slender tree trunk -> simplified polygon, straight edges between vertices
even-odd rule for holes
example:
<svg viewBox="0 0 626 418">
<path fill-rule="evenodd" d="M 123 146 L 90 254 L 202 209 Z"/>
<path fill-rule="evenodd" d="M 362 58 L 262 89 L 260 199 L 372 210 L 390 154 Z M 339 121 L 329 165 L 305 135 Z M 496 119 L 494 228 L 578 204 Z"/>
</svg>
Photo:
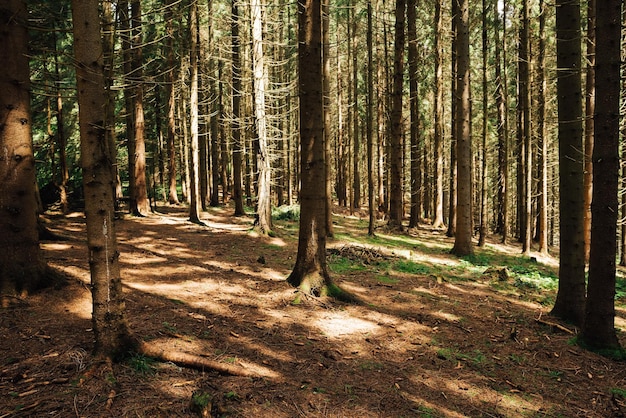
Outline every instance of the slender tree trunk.
<svg viewBox="0 0 626 418">
<path fill-rule="evenodd" d="M 323 83 L 324 117 L 325 157 L 326 161 L 325 170 L 326 204 L 326 232 L 328 237 L 334 237 L 334 232 L 332 217 L 332 194 L 331 155 L 331 107 L 330 93 L 331 95 L 330 82 L 331 72 L 330 68 L 331 64 L 330 55 L 330 0 L 322 0 L 322 22 L 323 52 Z"/>
<path fill-rule="evenodd" d="M 480 198 L 480 210 L 479 237 L 478 246 L 483 247 L 486 242 L 486 238 L 488 231 L 487 189 L 487 170 L 488 166 L 487 161 L 487 157 L 488 153 L 487 148 L 488 122 L 488 80 L 487 73 L 488 35 L 487 31 L 488 27 L 487 23 L 488 13 L 488 4 L 487 0 L 482 0 L 482 57 L 482 128 L 481 167 L 480 181 L 481 183 Z"/>
<path fill-rule="evenodd" d="M 519 148 L 519 157 L 518 182 L 520 186 L 518 192 L 519 199 L 518 201 L 520 236 L 523 246 L 522 251 L 525 255 L 530 255 L 532 240 L 532 160 L 530 108 L 531 104 L 530 97 L 530 65 L 531 61 L 530 52 L 530 45 L 528 5 L 528 0 L 523 0 L 521 22 L 518 66 L 519 70 L 519 95 L 518 99 L 520 124 L 518 128 Z"/>
<path fill-rule="evenodd" d="M 559 177 L 560 193 L 560 245 L 559 288 L 552 314 L 578 325 L 582 324 L 584 316 L 585 294 L 585 269 L 583 220 L 584 216 L 583 199 L 583 136 L 582 121 L 580 5 L 579 0 L 556 0 L 557 70 L 557 87 L 559 130 L 559 157 L 560 173 Z"/>
<path fill-rule="evenodd" d="M 416 25 L 417 13 L 416 8 L 417 4 L 417 0 L 408 0 L 407 7 L 408 60 L 409 74 L 410 106 L 410 140 L 411 204 L 409 228 L 416 228 L 419 224 L 421 209 L 421 177 L 420 166 L 421 148 L 420 144 L 419 101 L 418 62 L 417 28 Z"/>
<path fill-rule="evenodd" d="M 176 151 L 175 140 L 176 135 L 175 131 L 176 127 L 175 110 L 176 103 L 175 82 L 176 78 L 175 74 L 174 53 L 174 28 L 172 8 L 174 7 L 174 0 L 168 0 L 165 10 L 166 29 L 167 37 L 166 41 L 167 73 L 168 82 L 166 85 L 166 94 L 168 102 L 167 121 L 167 141 L 168 163 L 168 202 L 171 204 L 179 204 L 178 194 L 176 189 L 177 183 Z"/>
<path fill-rule="evenodd" d="M 584 193 L 584 225 L 583 225 L 585 252 L 585 261 L 589 262 L 591 239 L 591 217 L 593 165 L 591 157 L 593 152 L 594 137 L 595 93 L 595 58 L 596 48 L 595 29 L 596 21 L 595 17 L 596 5 L 596 0 L 588 0 L 587 11 L 586 61 L 585 108 L 584 143 L 584 183 L 583 187 Z"/>
<path fill-rule="evenodd" d="M 0 302 L 2 307 L 9 306 L 9 297 L 26 293 L 37 288 L 46 282 L 45 266 L 39 243 L 37 223 L 37 209 L 35 167 L 31 130 L 30 99 L 30 86 L 28 56 L 28 15 L 25 2 L 18 0 L 9 0 L 0 9 L 0 40 L 3 46 L 0 50 L 0 118 L 2 125 L 0 132 L 0 145 L 2 152 L 0 163 L 0 247 Z"/>
<path fill-rule="evenodd" d="M 270 188 L 271 178 L 271 167 L 267 128 L 266 105 L 265 95 L 266 91 L 265 61 L 263 47 L 263 40 L 262 13 L 260 0 L 251 0 L 252 25 L 254 95 L 254 107 L 255 113 L 257 142 L 258 146 L 257 150 L 259 169 L 257 210 L 255 222 L 262 234 L 272 234 L 271 203 L 271 192 Z"/>
<path fill-rule="evenodd" d="M 142 52 L 143 44 L 141 0 L 131 0 L 131 37 L 132 50 L 131 57 L 131 76 L 133 80 L 133 94 L 132 98 L 133 112 L 133 124 L 134 132 L 132 145 L 129 141 L 129 157 L 129 163 L 132 159 L 132 171 L 129 169 L 129 180 L 134 184 L 133 193 L 130 197 L 130 203 L 131 213 L 137 216 L 146 216 L 150 210 L 147 191 L 146 170 L 145 133 L 145 123 L 143 105 L 144 90 L 143 85 L 143 56 Z"/>
<path fill-rule="evenodd" d="M 507 4 L 504 0 L 503 15 L 502 19 L 496 19 L 495 33 L 496 89 L 496 98 L 498 113 L 497 119 L 498 151 L 498 196 L 497 225 L 496 232 L 500 233 L 502 237 L 502 243 L 507 244 L 509 226 L 508 219 L 508 135 L 507 125 L 506 64 L 505 54 L 506 36 L 505 24 L 503 26 L 503 40 L 501 44 L 499 37 L 501 22 L 506 22 L 506 16 Z M 494 6 L 497 11 L 497 0 L 494 0 Z"/>
<path fill-rule="evenodd" d="M 189 21 L 189 28 L 190 48 L 189 52 L 190 66 L 190 150 L 190 195 L 189 218 L 191 222 L 198 223 L 202 223 L 200 219 L 201 208 L 200 201 L 200 189 L 199 148 L 199 115 L 198 92 L 198 49 L 197 2 L 193 1 L 190 6 Z"/>
<path fill-rule="evenodd" d="M 367 146 L 367 165 L 368 187 L 368 204 L 369 212 L 368 235 L 373 236 L 375 231 L 376 213 L 375 200 L 374 167 L 373 140 L 374 97 L 373 60 L 373 21 L 372 0 L 368 0 L 367 7 L 367 57 L 368 62 L 367 73 L 367 111 L 366 124 Z"/>
<path fill-rule="evenodd" d="M 594 118 L 593 181 L 591 247 L 585 316 L 580 338 L 582 344 L 593 349 L 614 350 L 622 348 L 616 335 L 614 320 L 615 316 L 616 252 L 617 216 L 619 208 L 618 195 L 620 123 L 620 78 L 621 24 L 622 0 L 603 0 L 597 2 L 596 13 L 596 90 L 597 97 L 602 99 L 596 101 Z"/>
<path fill-rule="evenodd" d="M 56 144 L 59 151 L 59 169 L 61 180 L 59 184 L 60 200 L 62 211 L 66 215 L 69 211 L 69 205 L 67 193 L 67 187 L 69 179 L 69 173 L 67 161 L 67 140 L 65 132 L 65 127 L 62 91 L 57 83 L 56 92 L 56 105 L 57 111 L 56 115 L 57 127 L 57 135 Z M 57 42 L 56 31 L 53 32 L 54 50 L 54 67 L 56 82 L 60 83 L 59 55 L 57 47 Z"/>
<path fill-rule="evenodd" d="M 353 0 L 352 9 L 352 34 L 351 41 L 353 45 L 352 64 L 353 102 L 352 100 L 353 112 L 352 126 L 353 132 L 352 136 L 353 154 L 353 172 L 352 195 L 352 201 L 351 206 L 354 210 L 358 210 L 361 205 L 361 185 L 359 169 L 360 155 L 359 118 L 359 108 L 358 99 L 359 95 L 358 86 L 358 51 L 359 45 L 357 31 L 357 26 L 356 9 L 358 4 L 358 0 Z"/>
<path fill-rule="evenodd" d="M 435 52 L 434 62 L 435 64 L 434 100 L 433 104 L 434 118 L 433 164 L 434 182 L 434 212 L 433 227 L 438 228 L 445 227 L 444 221 L 443 192 L 443 153 L 444 131 L 443 121 L 444 109 L 444 80 L 443 76 L 444 48 L 443 38 L 444 32 L 442 8 L 442 0 L 437 0 L 435 3 L 435 23 L 434 44 L 433 48 Z M 452 0 L 453 3 L 458 0 Z"/>
<path fill-rule="evenodd" d="M 123 352 L 130 344 L 130 334 L 124 312 L 125 306 L 121 282 L 114 216 L 113 195 L 115 183 L 113 168 L 113 154 L 107 141 L 106 131 L 107 121 L 103 120 L 103 110 L 106 105 L 106 98 L 103 71 L 103 56 L 98 7 L 98 0 L 72 0 L 72 6 L 79 114 L 85 207 L 93 305 L 93 320 L 96 343 L 95 351 L 103 356 L 110 357 Z"/>
<path fill-rule="evenodd" d="M 539 159 L 538 163 L 539 173 L 539 194 L 538 217 L 538 230 L 539 252 L 543 254 L 548 254 L 548 168 L 547 164 L 548 156 L 548 149 L 547 132 L 545 124 L 546 106 L 546 92 L 545 61 L 546 37 L 545 33 L 546 11 L 544 0 L 540 0 L 539 5 L 540 10 L 539 23 L 539 43 L 537 75 L 538 93 L 537 118 L 539 141 Z"/>
<path fill-rule="evenodd" d="M 390 120 L 391 126 L 390 149 L 390 193 L 389 226 L 401 230 L 403 229 L 402 223 L 403 217 L 402 156 L 403 131 L 402 114 L 403 79 L 404 71 L 405 21 L 406 0 L 396 0 L 395 13 L 394 69 L 393 82 L 392 107 Z"/>
<path fill-rule="evenodd" d="M 242 132 L 241 97 L 243 93 L 243 88 L 241 71 L 242 67 L 240 48 L 241 43 L 240 34 L 240 17 L 238 5 L 238 0 L 231 0 L 231 36 L 232 60 L 231 64 L 232 84 L 232 114 L 231 131 L 233 143 L 233 199 L 235 206 L 234 216 L 242 216 L 245 214 L 243 201 L 242 174 L 243 167 L 242 163 L 244 150 Z"/>
<path fill-rule="evenodd" d="M 470 65 L 469 42 L 469 0 L 460 0 L 456 16 L 456 42 L 457 69 L 456 76 L 457 80 L 456 89 L 456 124 L 455 128 L 457 147 L 457 167 L 458 171 L 457 186 L 457 222 L 455 240 L 452 253 L 460 256 L 473 254 L 472 233 L 472 151 L 470 125 Z"/>
<path fill-rule="evenodd" d="M 458 192 L 458 173 L 457 148 L 458 142 L 456 136 L 458 97 L 457 86 L 458 82 L 457 75 L 457 63 L 458 59 L 457 54 L 457 43 L 456 39 L 457 33 L 457 19 L 455 18 L 459 13 L 459 1 L 452 0 L 451 15 L 452 13 L 452 28 L 451 33 L 452 37 L 451 58 L 451 113 L 450 111 L 451 123 L 450 163 L 449 172 L 449 187 L 448 226 L 446 234 L 449 238 L 456 236 L 457 220 Z"/>
</svg>

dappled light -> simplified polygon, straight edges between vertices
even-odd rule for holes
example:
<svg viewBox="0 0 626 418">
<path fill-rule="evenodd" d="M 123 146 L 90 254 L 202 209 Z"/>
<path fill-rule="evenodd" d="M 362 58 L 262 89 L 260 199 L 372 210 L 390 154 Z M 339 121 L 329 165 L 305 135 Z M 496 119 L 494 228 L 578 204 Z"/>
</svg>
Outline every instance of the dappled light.
<svg viewBox="0 0 626 418">
<path fill-rule="evenodd" d="M 347 305 L 325 298 L 297 298 L 296 290 L 286 283 L 297 249 L 296 221 L 276 221 L 277 237 L 264 237 L 252 231 L 252 217 L 230 218 L 227 208 L 213 208 L 201 216 L 207 227 L 191 224 L 182 209 L 168 206 L 166 215 L 156 214 L 143 218 L 126 217 L 117 223 L 121 267 L 129 325 L 137 337 L 161 350 L 195 356 L 252 374 L 257 378 L 224 375 L 208 369 L 197 371 L 135 355 L 113 368 L 116 386 L 112 409 L 121 414 L 188 416 L 191 396 L 208 396 L 228 416 L 290 417 L 297 416 L 379 417 L 384 416 L 501 416 L 566 415 L 605 416 L 611 409 L 610 389 L 623 387 L 618 364 L 570 344 L 576 329 L 547 316 L 554 293 L 554 259 L 547 256 L 533 260 L 519 256 L 514 247 L 491 243 L 471 259 L 450 256 L 451 241 L 442 234 L 418 229 L 409 235 L 368 237 L 356 217 L 336 216 L 336 236 L 329 244 L 328 266 L 335 283 L 362 299 L 361 305 Z M 81 217 L 57 218 L 56 231 L 72 236 L 70 242 L 45 242 L 42 246 L 50 264 L 69 278 L 66 288 L 33 297 L 40 298 L 17 316 L 31 318 L 28 330 L 9 336 L 31 347 L 15 365 L 31 358 L 53 365 L 43 352 L 65 363 L 49 370 L 47 378 L 84 382 L 67 392 L 83 416 L 96 416 L 108 397 L 97 398 L 96 393 L 110 393 L 106 381 L 82 376 L 94 360 L 89 355 L 92 348 L 90 276 Z M 616 327 L 626 328 L 626 309 L 618 303 Z M 507 268 L 507 278 L 485 272 L 491 267 Z M 19 383 L 9 383 L 16 393 L 31 394 Z M 568 395 L 574 387 L 588 387 L 574 399 Z M 1 373 L 14 373 L 14 365 L 6 363 L 0 367 Z M 148 403 L 147 409 L 140 409 L 135 398 L 139 395 Z M 74 406 L 58 409 L 73 415 Z M 55 410 L 53 406 L 40 406 L 41 410 Z"/>
</svg>

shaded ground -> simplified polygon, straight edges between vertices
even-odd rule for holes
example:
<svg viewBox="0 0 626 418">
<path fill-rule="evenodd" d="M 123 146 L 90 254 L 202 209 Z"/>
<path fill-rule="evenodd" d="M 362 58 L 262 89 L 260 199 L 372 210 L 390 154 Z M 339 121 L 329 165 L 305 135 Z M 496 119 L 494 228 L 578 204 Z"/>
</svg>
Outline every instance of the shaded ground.
<svg viewBox="0 0 626 418">
<path fill-rule="evenodd" d="M 155 344 L 255 370 L 264 377 L 252 378 L 220 375 L 212 371 L 195 371 L 137 355 L 111 368 L 94 366 L 88 269 L 82 213 L 65 218 L 51 214 L 51 229 L 70 237 L 70 241 L 43 242 L 46 259 L 70 277 L 69 286 L 36 294 L 0 313 L 0 417 L 198 417 L 193 404 L 209 402 L 204 416 L 245 417 L 575 417 L 617 417 L 626 415 L 626 364 L 588 353 L 571 343 L 575 329 L 565 324 L 550 326 L 557 321 L 547 315 L 554 292 L 522 281 L 513 273 L 533 262 L 516 256 L 520 248 L 489 246 L 472 259 L 460 260 L 447 254 L 453 243 L 438 231 L 422 229 L 405 236 L 386 235 L 382 229 L 376 238 L 367 238 L 367 220 L 336 214 L 335 231 L 337 238 L 329 243 L 329 259 L 336 282 L 366 301 L 366 306 L 352 306 L 329 301 L 309 300 L 299 305 L 292 304 L 294 292 L 284 280 L 292 269 L 297 249 L 297 221 L 277 221 L 278 238 L 261 238 L 251 231 L 252 218 L 231 218 L 229 209 L 213 209 L 204 215 L 207 229 L 187 222 L 183 208 L 164 207 L 161 214 L 143 218 L 126 218 L 117 223 L 129 320 L 134 333 Z M 540 258 L 532 270 L 538 278 L 553 271 L 554 259 Z M 482 274 L 490 264 L 509 267 L 509 278 Z M 623 328 L 625 311 L 619 308 L 617 325 Z"/>
</svg>

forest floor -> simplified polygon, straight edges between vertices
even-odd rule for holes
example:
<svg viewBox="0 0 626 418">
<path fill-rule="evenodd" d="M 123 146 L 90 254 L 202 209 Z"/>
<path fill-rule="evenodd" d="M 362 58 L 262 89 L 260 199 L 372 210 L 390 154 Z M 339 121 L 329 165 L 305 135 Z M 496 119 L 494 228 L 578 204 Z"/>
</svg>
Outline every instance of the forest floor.
<svg viewBox="0 0 626 418">
<path fill-rule="evenodd" d="M 460 259 L 449 254 L 453 242 L 444 232 L 424 226 L 399 236 L 379 228 L 375 237 L 367 237 L 367 216 L 335 213 L 335 238 L 329 241 L 328 260 L 335 283 L 363 299 L 364 305 L 350 305 L 330 300 L 307 299 L 296 305 L 294 290 L 284 280 L 292 270 L 297 250 L 297 220 L 275 220 L 276 237 L 261 237 L 252 230 L 253 216 L 233 218 L 231 208 L 213 208 L 203 214 L 206 228 L 189 222 L 184 207 L 159 206 L 159 213 L 144 218 L 124 217 L 117 225 L 128 320 L 135 335 L 168 351 L 182 351 L 255 373 L 257 377 L 231 376 L 208 370 L 200 371 L 134 354 L 110 367 L 98 367 L 92 353 L 93 339 L 84 217 L 80 212 L 65 217 L 53 212 L 47 214 L 50 229 L 69 238 L 65 241 L 44 241 L 42 246 L 48 263 L 68 276 L 68 285 L 31 295 L 0 311 L 0 418 L 11 417 L 364 417 L 619 417 L 626 415 L 626 364 L 586 351 L 574 344 L 577 329 L 548 316 L 555 295 L 557 259 L 533 254 L 535 259 L 521 256 L 519 245 L 502 246 L 494 239 L 473 256 Z M 626 298 L 619 298 L 616 325 L 626 331 Z M 621 343 L 626 346 L 626 333 L 620 331 Z"/>
</svg>

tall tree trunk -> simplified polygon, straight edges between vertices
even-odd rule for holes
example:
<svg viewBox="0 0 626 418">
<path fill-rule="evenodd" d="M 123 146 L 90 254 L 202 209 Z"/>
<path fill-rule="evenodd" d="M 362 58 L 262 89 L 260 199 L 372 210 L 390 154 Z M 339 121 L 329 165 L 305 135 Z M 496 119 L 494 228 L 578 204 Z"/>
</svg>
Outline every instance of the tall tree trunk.
<svg viewBox="0 0 626 418">
<path fill-rule="evenodd" d="M 353 172 L 352 195 L 351 207 L 355 210 L 359 210 L 361 203 L 361 185 L 359 169 L 360 157 L 359 116 L 359 108 L 358 99 L 359 95 L 358 86 L 358 52 L 359 44 L 358 42 L 356 10 L 358 1 L 354 0 L 351 8 L 352 18 L 352 36 L 350 40 L 353 44 L 352 51 L 352 84 L 353 98 L 352 102 L 353 114 L 352 138 L 353 152 Z"/>
<path fill-rule="evenodd" d="M 367 108 L 366 125 L 367 147 L 367 165 L 368 187 L 368 204 L 369 212 L 368 235 L 374 236 L 376 218 L 374 173 L 373 134 L 374 100 L 373 57 L 373 21 L 372 0 L 368 0 L 367 7 L 367 57 L 368 62 L 367 73 Z"/>
<path fill-rule="evenodd" d="M 593 192 L 591 244 L 588 287 L 584 321 L 580 337 L 582 344 L 593 349 L 614 350 L 621 348 L 614 327 L 615 308 L 616 252 L 617 217 L 619 208 L 618 195 L 620 124 L 620 78 L 621 24 L 622 0 L 603 0 L 596 3 L 596 40 L 597 44 L 596 61 L 596 96 L 602 100 L 596 100 L 595 109 L 593 163 Z"/>
<path fill-rule="evenodd" d="M 593 167 L 592 158 L 594 140 L 595 90 L 595 56 L 596 48 L 595 29 L 596 21 L 595 17 L 596 7 L 596 0 L 588 0 L 587 11 L 586 61 L 585 108 L 584 145 L 584 183 L 583 187 L 584 193 L 584 225 L 583 225 L 585 252 L 585 261 L 589 262 L 591 239 L 591 220 L 592 188 Z"/>
<path fill-rule="evenodd" d="M 559 158 L 560 172 L 559 176 L 560 194 L 560 244 L 559 287 L 552 314 L 578 325 L 582 324 L 584 316 L 585 294 L 585 270 L 583 221 L 584 217 L 583 198 L 583 143 L 582 112 L 581 71 L 581 45 L 580 4 L 579 0 L 557 0 L 556 5 L 557 71 L 557 90 L 559 129 Z"/>
<path fill-rule="evenodd" d="M 478 246 L 484 246 L 486 242 L 486 238 L 488 231 L 487 189 L 487 170 L 488 166 L 487 161 L 487 155 L 488 115 L 488 81 L 487 72 L 488 36 L 487 30 L 488 28 L 487 22 L 488 16 L 488 4 L 487 0 L 482 0 L 482 31 L 481 35 L 482 47 L 482 133 L 481 138 L 482 142 L 481 151 L 481 168 L 480 181 L 481 185 L 480 196 L 480 210 L 479 237 Z"/>
<path fill-rule="evenodd" d="M 435 13 L 434 17 L 435 21 L 434 46 L 435 55 L 434 60 L 435 65 L 434 98 L 433 106 L 434 118 L 433 164 L 434 182 L 434 212 L 433 227 L 438 228 L 445 227 L 444 220 L 443 191 L 443 154 L 444 132 L 443 116 L 444 114 L 444 80 L 443 74 L 444 52 L 444 45 L 443 40 L 444 32 L 442 8 L 442 4 L 443 0 L 437 0 L 435 3 Z M 452 0 L 453 3 L 458 0 Z"/>
<path fill-rule="evenodd" d="M 530 77 L 531 69 L 530 38 L 528 0 L 522 0 L 522 26 L 520 30 L 519 62 L 519 110 L 521 121 L 519 128 L 521 166 L 518 174 L 521 184 L 521 199 L 518 205 L 520 212 L 520 233 L 523 246 L 522 251 L 525 255 L 530 255 L 532 240 L 532 174 L 531 119 Z"/>
<path fill-rule="evenodd" d="M 189 17 L 189 31 L 190 47 L 189 51 L 190 69 L 190 101 L 189 105 L 190 113 L 190 155 L 191 159 L 190 164 L 190 195 L 189 218 L 191 222 L 198 223 L 202 223 L 200 219 L 201 207 L 200 200 L 199 135 L 199 115 L 198 92 L 198 49 L 197 2 L 193 1 L 190 6 Z"/>
<path fill-rule="evenodd" d="M 150 210 L 147 191 L 146 170 L 145 133 L 145 123 L 143 105 L 144 90 L 143 85 L 143 56 L 142 51 L 143 45 L 141 0 L 131 0 L 131 42 L 132 46 L 131 61 L 131 75 L 133 82 L 133 94 L 132 98 L 134 134 L 132 144 L 129 140 L 129 163 L 132 162 L 132 170 L 129 169 L 129 180 L 133 185 L 133 193 L 129 198 L 131 213 L 137 216 L 146 216 Z"/>
<path fill-rule="evenodd" d="M 298 248 L 295 266 L 287 281 L 293 286 L 299 288 L 301 293 L 315 295 L 332 295 L 336 297 L 347 299 L 347 294 L 332 283 L 326 263 L 326 230 L 325 226 L 326 188 L 320 186 L 325 180 L 325 164 L 323 100 L 323 93 L 321 0 L 305 0 L 298 3 L 299 29 L 298 35 L 299 95 L 300 99 L 301 189 L 300 195 L 301 209 Z"/>
<path fill-rule="evenodd" d="M 457 150 L 458 142 L 456 136 L 458 97 L 457 86 L 458 82 L 457 75 L 457 63 L 458 59 L 457 54 L 457 43 L 456 39 L 457 33 L 457 19 L 455 18 L 459 13 L 460 4 L 458 0 L 452 0 L 451 14 L 452 16 L 451 22 L 452 28 L 451 33 L 452 37 L 451 58 L 451 110 L 450 114 L 451 120 L 450 166 L 449 169 L 449 194 L 448 217 L 448 226 L 446 234 L 449 238 L 456 236 L 457 220 L 458 192 L 458 167 Z"/>
<path fill-rule="evenodd" d="M 106 133 L 107 120 L 103 120 L 103 110 L 106 105 L 106 98 L 103 71 L 103 56 L 98 7 L 98 0 L 72 0 L 72 7 L 79 115 L 85 208 L 93 306 L 93 325 L 96 342 L 95 351 L 101 355 L 109 357 L 124 352 L 130 343 L 130 335 L 124 311 L 125 307 L 121 282 L 114 216 L 113 195 L 115 183 L 113 168 L 113 153 L 109 146 Z"/>
<path fill-rule="evenodd" d="M 539 252 L 543 254 L 548 254 L 548 167 L 547 163 L 548 157 L 548 147 L 547 132 L 545 124 L 546 106 L 546 83 L 545 70 L 546 36 L 545 32 L 546 10 L 544 0 L 540 0 L 539 5 L 540 10 L 539 23 L 539 43 L 537 77 L 538 93 L 537 116 L 537 121 L 539 141 L 538 147 L 539 159 L 538 163 L 539 179 L 539 190 L 538 219 L 537 227 L 538 231 Z"/>
<path fill-rule="evenodd" d="M 3 154 L 0 165 L 0 249 L 0 303 L 2 307 L 8 306 L 10 297 L 36 289 L 46 281 L 45 266 L 39 244 L 37 222 L 37 209 L 35 167 L 31 130 L 29 65 L 28 60 L 28 15 L 24 1 L 10 0 L 0 8 L 0 40 L 3 46 L 0 50 L 0 118 L 2 124 L 0 131 L 0 145 Z"/>
<path fill-rule="evenodd" d="M 409 228 L 417 227 L 419 224 L 421 209 L 421 183 L 420 160 L 421 155 L 420 134 L 420 123 L 418 69 L 418 60 L 417 29 L 416 25 L 417 13 L 416 8 L 417 4 L 417 0 L 408 0 L 407 7 L 408 60 L 409 74 L 410 106 L 410 140 L 411 204 Z"/>
<path fill-rule="evenodd" d="M 403 210 L 402 161 L 403 127 L 402 114 L 403 102 L 402 98 L 403 94 L 404 57 L 405 37 L 405 20 L 406 0 L 396 0 L 395 13 L 394 69 L 393 80 L 392 105 L 390 121 L 391 125 L 390 150 L 390 194 L 389 225 L 390 227 L 402 230 Z"/>
<path fill-rule="evenodd" d="M 167 74 L 168 83 L 166 83 L 166 94 L 168 102 L 167 121 L 167 141 L 168 163 L 168 202 L 171 204 L 179 204 L 178 194 L 176 189 L 177 183 L 176 151 L 175 140 L 176 135 L 175 131 L 176 127 L 175 110 L 176 102 L 175 83 L 176 77 L 175 73 L 174 52 L 174 28 L 172 8 L 174 5 L 174 0 L 168 0 L 165 10 L 166 30 L 167 35 L 166 44 Z"/>
<path fill-rule="evenodd" d="M 469 0 L 460 0 L 455 18 L 456 22 L 456 36 L 455 40 L 456 48 L 457 66 L 456 77 L 457 81 L 456 88 L 456 124 L 455 128 L 457 147 L 457 167 L 458 171 L 457 184 L 457 221 L 455 239 L 452 253 L 460 256 L 473 254 L 472 233 L 472 150 L 470 126 L 470 71 L 469 36 Z"/>
<path fill-rule="evenodd" d="M 232 84 L 232 114 L 231 131 L 233 143 L 233 198 L 235 206 L 234 216 L 242 216 L 245 214 L 243 201 L 242 174 L 243 167 L 242 163 L 244 150 L 242 132 L 241 97 L 243 93 L 242 74 L 241 75 L 242 66 L 240 50 L 241 43 L 240 34 L 240 17 L 238 5 L 238 0 L 232 0 L 231 9 L 231 38 L 232 60 L 231 64 Z"/>
<path fill-rule="evenodd" d="M 329 0 L 322 0 L 322 26 L 323 48 L 323 83 L 324 115 L 325 157 L 326 161 L 325 170 L 326 206 L 326 220 L 325 220 L 327 236 L 334 237 L 334 231 L 332 219 L 332 190 L 331 159 L 331 134 L 332 130 L 331 125 L 331 102 L 330 97 L 331 91 L 330 86 L 331 68 L 330 51 L 330 4 Z"/>
<path fill-rule="evenodd" d="M 255 223 L 262 234 L 272 234 L 271 206 L 271 192 L 270 188 L 271 178 L 271 167 L 267 128 L 266 105 L 265 95 L 266 91 L 265 59 L 263 48 L 263 24 L 260 0 L 251 0 L 252 27 L 254 98 L 255 123 L 257 139 L 258 171 L 258 189 L 257 210 Z"/>
<path fill-rule="evenodd" d="M 508 133 L 507 126 L 506 63 L 505 55 L 506 35 L 505 25 L 502 25 L 503 29 L 503 40 L 501 44 L 499 39 L 500 27 L 502 22 L 506 23 L 506 15 L 507 5 L 505 0 L 504 2 L 502 19 L 496 19 L 496 25 L 494 29 L 496 46 L 495 51 L 496 92 L 497 114 L 498 158 L 498 201 L 496 232 L 500 233 L 502 237 L 502 243 L 507 243 L 509 225 L 508 224 Z M 497 0 L 494 0 L 494 7 L 497 11 Z"/>
<path fill-rule="evenodd" d="M 62 212 L 66 215 L 69 211 L 69 206 L 67 189 L 69 178 L 69 173 L 67 161 L 67 140 L 65 131 L 65 127 L 62 91 L 59 84 L 56 84 L 56 105 L 57 111 L 56 115 L 57 127 L 57 135 L 56 144 L 59 151 L 59 169 L 61 180 L 59 184 L 60 200 Z M 53 31 L 54 51 L 54 68 L 56 82 L 60 83 L 59 55 L 58 51 L 56 31 Z"/>
</svg>

